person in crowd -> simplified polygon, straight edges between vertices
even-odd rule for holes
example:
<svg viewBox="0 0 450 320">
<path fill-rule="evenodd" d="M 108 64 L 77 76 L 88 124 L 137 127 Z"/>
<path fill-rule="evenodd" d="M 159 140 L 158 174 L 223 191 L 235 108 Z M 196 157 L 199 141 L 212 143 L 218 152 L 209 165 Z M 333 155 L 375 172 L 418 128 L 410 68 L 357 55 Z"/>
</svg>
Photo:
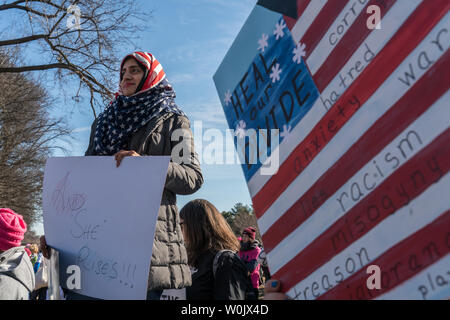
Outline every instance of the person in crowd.
<svg viewBox="0 0 450 320">
<path fill-rule="evenodd" d="M 34 265 L 35 279 L 35 288 L 31 295 L 30 300 L 46 300 L 47 293 L 48 287 L 48 278 L 49 262 L 43 255 L 41 250 L 40 250 L 37 257 L 37 260 Z"/>
<path fill-rule="evenodd" d="M 264 281 L 270 280 L 271 276 L 267 260 L 267 255 L 263 247 L 260 246 L 261 250 L 257 260 L 260 265 L 260 278 L 264 278 Z"/>
<path fill-rule="evenodd" d="M 259 293 L 260 265 L 258 262 L 258 257 L 260 253 L 261 249 L 259 246 L 259 242 L 255 239 L 256 233 L 256 229 L 253 227 L 248 227 L 242 232 L 242 236 L 241 247 L 239 253 L 240 258 L 245 262 L 248 272 L 251 278 L 253 287 L 256 295 L 260 294 Z"/>
<path fill-rule="evenodd" d="M 167 79 L 163 68 L 156 58 L 149 52 L 134 52 L 123 59 L 120 68 L 120 85 L 113 101 L 92 123 L 89 145 L 85 155 L 90 156 L 101 155 L 114 157 L 118 168 L 125 157 L 147 155 L 159 155 L 172 156 L 169 165 L 155 232 L 149 277 L 147 298 L 159 300 L 164 289 L 178 289 L 191 285 L 191 279 L 186 250 L 183 240 L 176 203 L 176 195 L 186 195 L 195 193 L 203 183 L 203 178 L 198 157 L 194 149 L 193 137 L 188 117 L 175 103 L 175 91 Z M 66 299 L 77 298 L 69 293 Z M 182 150 L 179 155 L 175 150 Z"/>
<path fill-rule="evenodd" d="M 239 242 L 226 221 L 213 204 L 204 199 L 196 199 L 188 203 L 181 209 L 180 213 L 182 228 L 187 250 L 189 264 L 192 268 L 192 285 L 186 288 L 186 300 L 240 300 L 251 299 L 252 285 L 245 266 L 237 254 L 239 250 Z"/>
<path fill-rule="evenodd" d="M 39 249 L 38 245 L 33 243 L 34 244 L 30 244 L 29 247 L 28 247 L 31 253 L 30 259 L 32 263 L 35 274 L 37 271 L 36 264 L 38 261 L 39 253 Z"/>
<path fill-rule="evenodd" d="M 32 264 L 29 256 L 24 247 L 21 243 L 27 230 L 27 226 L 22 216 L 16 213 L 12 210 L 8 208 L 0 208 L 0 300 L 28 300 L 35 285 L 35 278 Z"/>
</svg>

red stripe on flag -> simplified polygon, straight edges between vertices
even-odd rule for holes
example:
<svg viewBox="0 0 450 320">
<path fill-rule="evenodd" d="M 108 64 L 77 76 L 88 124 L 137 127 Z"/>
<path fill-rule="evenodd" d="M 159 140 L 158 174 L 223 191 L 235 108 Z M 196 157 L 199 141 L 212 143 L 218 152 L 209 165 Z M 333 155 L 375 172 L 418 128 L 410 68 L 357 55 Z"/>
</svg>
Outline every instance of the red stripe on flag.
<svg viewBox="0 0 450 320">
<path fill-rule="evenodd" d="M 301 16 L 306 9 L 309 4 L 310 4 L 311 0 L 297 0 L 297 19 L 292 18 L 288 16 L 283 16 L 287 26 L 291 31 L 293 27 L 294 27 L 297 21 L 297 20 L 301 18 Z"/>
<path fill-rule="evenodd" d="M 367 7 L 378 4 L 379 1 L 375 0 L 371 0 L 366 6 L 346 33 L 327 58 L 326 61 L 313 76 L 314 81 L 319 91 L 322 92 L 339 72 L 351 57 L 355 51 L 359 48 L 371 31 L 367 26 L 368 13 L 366 13 Z M 385 6 L 380 7 L 382 18 L 386 14 L 396 1 L 397 0 L 384 0 Z"/>
<path fill-rule="evenodd" d="M 312 53 L 317 45 L 341 12 L 346 5 L 347 5 L 348 1 L 328 1 L 322 9 L 319 14 L 313 22 L 309 27 L 307 31 L 299 42 L 300 42 L 306 45 L 306 53 L 305 62 L 307 57 Z"/>
<path fill-rule="evenodd" d="M 381 256 L 375 260 L 370 262 L 370 265 L 375 265 L 379 266 L 382 272 L 381 279 L 381 289 L 377 290 L 368 290 L 367 285 L 368 275 L 365 268 L 363 268 L 353 275 L 318 298 L 319 300 L 330 299 L 338 300 L 343 299 L 373 299 L 391 290 L 438 261 L 450 252 L 450 248 L 448 243 L 450 235 L 450 211 L 447 211 L 434 221 L 388 250 Z"/>
<path fill-rule="evenodd" d="M 272 204 L 285 190 L 289 185 L 309 164 L 326 144 L 338 131 L 353 114 L 358 109 L 352 108 L 352 114 L 347 106 L 346 112 L 349 118 L 341 119 L 339 106 L 348 105 L 357 92 L 360 104 L 364 104 L 367 100 L 425 37 L 446 13 L 450 4 L 445 0 L 433 0 L 423 2 L 406 21 L 395 35 L 384 48 L 363 71 L 357 81 L 353 83 L 335 105 L 313 129 L 308 135 L 291 153 L 279 168 L 278 173 L 271 177 L 268 181 L 252 199 L 256 215 L 259 219 Z M 323 139 L 321 147 L 313 153 L 308 148 L 314 146 L 313 142 L 325 131 L 330 134 Z M 306 150 L 310 151 L 310 156 L 306 158 Z M 305 156 L 303 160 L 301 155 Z"/>
<path fill-rule="evenodd" d="M 270 252 L 285 236 L 289 234 L 305 221 L 331 196 L 347 181 L 353 176 L 414 121 L 419 117 L 441 97 L 450 88 L 450 73 L 445 71 L 450 62 L 450 52 L 446 52 L 438 61 L 403 97 L 381 117 L 371 127 L 329 170 L 325 172 L 303 196 L 279 219 L 264 233 L 263 240 L 266 252 Z"/>
<path fill-rule="evenodd" d="M 274 279 L 280 279 L 285 292 L 307 277 L 312 272 L 367 233 L 390 215 L 396 212 L 417 197 L 431 185 L 438 182 L 450 169 L 450 146 L 448 142 L 450 138 L 450 129 L 448 129 L 415 156 L 404 164 L 365 198 L 318 237 L 308 246 L 273 275 Z"/>
</svg>

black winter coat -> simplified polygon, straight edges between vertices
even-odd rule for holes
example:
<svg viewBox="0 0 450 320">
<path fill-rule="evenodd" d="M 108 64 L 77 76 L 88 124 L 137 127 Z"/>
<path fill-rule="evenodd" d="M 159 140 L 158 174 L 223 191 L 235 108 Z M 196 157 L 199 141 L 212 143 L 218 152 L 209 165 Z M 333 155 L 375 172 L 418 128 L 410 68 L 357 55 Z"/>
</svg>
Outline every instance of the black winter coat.
<svg viewBox="0 0 450 320">
<path fill-rule="evenodd" d="M 245 300 L 246 296 L 247 284 L 242 281 L 244 277 L 241 275 L 247 271 L 239 261 L 239 256 L 229 252 L 223 252 L 219 257 L 215 277 L 213 271 L 213 264 L 215 256 L 217 252 L 207 251 L 198 258 L 198 268 L 192 271 L 192 286 L 186 288 L 186 296 L 187 300 Z"/>
</svg>

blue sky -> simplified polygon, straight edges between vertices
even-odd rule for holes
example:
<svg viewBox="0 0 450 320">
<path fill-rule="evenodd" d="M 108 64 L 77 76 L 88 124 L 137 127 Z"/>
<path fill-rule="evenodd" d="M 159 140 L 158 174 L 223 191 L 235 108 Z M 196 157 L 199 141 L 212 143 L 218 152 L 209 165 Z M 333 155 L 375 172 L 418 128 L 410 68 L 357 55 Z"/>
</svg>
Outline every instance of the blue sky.
<svg viewBox="0 0 450 320">
<path fill-rule="evenodd" d="M 192 124 L 196 121 L 202 121 L 203 129 L 215 128 L 224 132 L 228 128 L 224 113 L 213 80 L 213 76 L 256 3 L 258 0 L 138 0 L 142 6 L 153 11 L 153 15 L 149 18 L 147 31 L 140 35 L 140 39 L 136 44 L 140 50 L 153 53 L 163 66 L 169 80 L 173 85 L 177 94 L 176 102 L 188 115 Z M 179 208 L 192 199 L 201 198 L 209 200 L 221 211 L 231 209 L 235 203 L 252 204 L 240 165 L 217 165 L 201 163 L 205 182 L 201 189 L 192 196 L 178 196 L 177 201 Z M 87 99 L 77 105 L 72 101 L 61 98 L 63 94 L 60 88 L 54 88 L 49 91 L 57 99 L 59 104 L 55 106 L 55 114 L 64 113 L 73 132 L 73 139 L 69 148 L 69 156 L 83 156 L 88 143 L 90 128 L 93 118 Z M 42 223 L 31 227 L 40 234 L 44 233 Z M 122 52 L 124 57 L 133 48 L 124 46 Z M 203 148 L 209 143 L 203 137 L 195 136 L 195 140 L 203 139 Z"/>
</svg>

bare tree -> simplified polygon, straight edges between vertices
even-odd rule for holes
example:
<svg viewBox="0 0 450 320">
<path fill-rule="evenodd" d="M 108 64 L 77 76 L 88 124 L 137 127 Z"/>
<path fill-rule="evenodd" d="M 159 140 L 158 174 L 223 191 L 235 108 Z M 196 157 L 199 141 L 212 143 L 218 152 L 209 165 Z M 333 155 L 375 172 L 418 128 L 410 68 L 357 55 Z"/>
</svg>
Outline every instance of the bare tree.
<svg viewBox="0 0 450 320">
<path fill-rule="evenodd" d="M 31 44 L 35 45 L 40 49 L 39 62 L 28 65 L 23 64 L 10 67 L 0 67 L 0 73 L 19 73 L 33 71 L 54 70 L 56 79 L 65 83 L 70 79 L 75 79 L 79 85 L 75 97 L 79 96 L 81 91 L 86 92 L 89 96 L 92 111 L 96 117 L 96 107 L 102 107 L 111 99 L 117 75 L 119 60 L 117 56 L 117 50 L 122 49 L 124 45 L 133 46 L 132 40 L 136 39 L 144 24 L 148 19 L 150 13 L 146 13 L 137 7 L 136 0 L 20 0 L 15 1 L 11 0 L 0 4 L 0 19 L 5 19 L 11 13 L 18 13 L 23 21 L 28 21 L 20 36 L 5 40 L 0 40 L 0 48 L 15 46 L 22 48 Z M 16 21 L 11 21 L 12 28 Z"/>
<path fill-rule="evenodd" d="M 256 234 L 255 239 L 262 243 L 262 239 L 257 223 L 257 219 L 251 206 L 245 205 L 241 203 L 237 203 L 230 211 L 225 211 L 221 213 L 225 218 L 229 224 L 236 236 L 241 236 L 244 229 L 248 227 L 253 227 L 257 230 Z"/>
<path fill-rule="evenodd" d="M 49 114 L 49 110 L 52 104 L 51 100 L 43 87 L 27 73 L 2 73 L 0 77 L 0 207 L 8 207 L 21 214 L 29 226 L 38 220 L 41 206 L 41 195 L 45 162 L 55 146 L 53 142 L 55 139 L 68 137 L 70 132 L 62 119 L 52 119 Z M 12 59 L 0 51 L 0 68 L 14 68 L 15 66 Z"/>
<path fill-rule="evenodd" d="M 22 245 L 31 244 L 40 244 L 40 235 L 36 234 L 36 232 L 28 228 L 27 232 L 25 233 L 24 238 L 22 241 Z"/>
</svg>

